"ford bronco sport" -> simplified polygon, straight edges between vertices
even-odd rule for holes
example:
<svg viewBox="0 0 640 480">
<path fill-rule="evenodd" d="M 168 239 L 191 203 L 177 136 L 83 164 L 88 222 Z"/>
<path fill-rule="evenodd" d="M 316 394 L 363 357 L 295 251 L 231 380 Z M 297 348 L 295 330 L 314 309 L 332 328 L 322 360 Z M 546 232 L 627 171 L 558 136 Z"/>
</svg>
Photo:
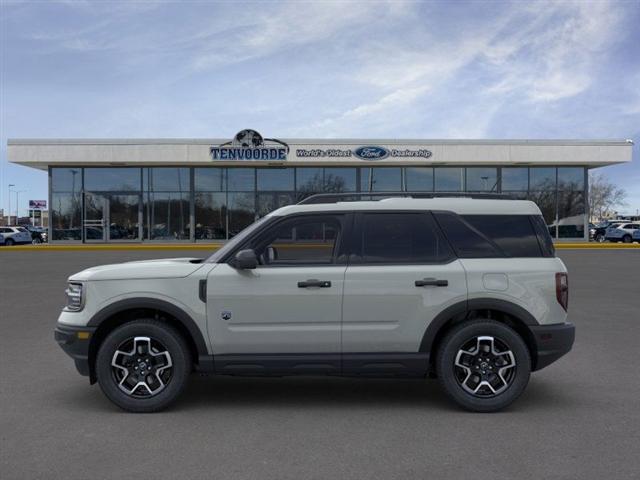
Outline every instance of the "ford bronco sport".
<svg viewBox="0 0 640 480">
<path fill-rule="evenodd" d="M 447 395 L 467 410 L 485 412 L 498 410 L 512 403 L 525 389 L 532 371 L 540 370 L 572 349 L 575 326 L 567 322 L 568 280 L 565 264 L 558 258 L 539 208 L 531 201 L 469 198 L 391 198 L 350 201 L 337 195 L 332 201 L 320 195 L 275 211 L 243 230 L 207 259 L 185 258 L 131 262 L 90 268 L 69 277 L 66 306 L 59 317 L 54 338 L 73 359 L 79 372 L 98 384 L 111 401 L 127 411 L 146 412 L 161 410 L 178 397 L 192 371 L 224 375 L 270 376 L 301 375 L 438 378 Z"/>
</svg>

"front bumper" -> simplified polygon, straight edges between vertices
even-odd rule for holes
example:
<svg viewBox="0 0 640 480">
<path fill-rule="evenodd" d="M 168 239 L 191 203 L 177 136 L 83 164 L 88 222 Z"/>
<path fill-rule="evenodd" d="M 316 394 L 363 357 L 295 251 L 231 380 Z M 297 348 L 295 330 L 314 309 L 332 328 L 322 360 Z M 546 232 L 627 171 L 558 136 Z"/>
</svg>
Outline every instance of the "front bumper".
<svg viewBox="0 0 640 480">
<path fill-rule="evenodd" d="M 534 366 L 533 371 L 539 370 L 554 362 L 570 351 L 574 343 L 575 337 L 575 326 L 571 323 L 567 322 L 562 324 L 531 326 L 530 328 L 535 340 L 537 353 Z"/>
<path fill-rule="evenodd" d="M 63 350 L 66 353 L 74 360 L 76 368 L 81 375 L 86 376 L 90 376 L 89 351 L 89 347 L 91 339 L 96 329 L 91 327 L 78 327 L 58 324 L 54 331 L 54 338 Z"/>
</svg>

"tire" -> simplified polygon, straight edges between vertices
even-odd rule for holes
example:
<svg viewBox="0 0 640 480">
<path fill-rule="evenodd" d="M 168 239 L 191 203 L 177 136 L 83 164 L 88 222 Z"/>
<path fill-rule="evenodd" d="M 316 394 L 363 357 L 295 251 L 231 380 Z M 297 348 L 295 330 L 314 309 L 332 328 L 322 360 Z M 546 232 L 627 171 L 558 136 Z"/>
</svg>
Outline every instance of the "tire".
<svg viewBox="0 0 640 480">
<path fill-rule="evenodd" d="M 436 366 L 439 381 L 448 396 L 463 408 L 475 412 L 493 412 L 505 408 L 519 397 L 528 384 L 531 368 L 531 359 L 529 351 L 523 339 L 511 327 L 490 319 L 478 319 L 464 322 L 452 329 L 442 341 L 438 350 Z M 488 352 L 482 353 L 486 347 Z M 490 338 L 494 341 L 485 340 Z"/>
<path fill-rule="evenodd" d="M 12 239 L 10 238 L 5 240 L 5 245 L 8 246 L 13 246 L 15 243 L 16 242 Z"/>
<path fill-rule="evenodd" d="M 37 237 L 32 240 L 32 244 L 37 245 L 42 243 L 41 239 Z"/>
<path fill-rule="evenodd" d="M 104 394 L 116 405 L 129 412 L 146 413 L 160 411 L 174 402 L 185 387 L 189 375 L 192 369 L 192 361 L 189 349 L 184 339 L 179 332 L 170 326 L 152 319 L 140 319 L 125 324 L 112 331 L 100 345 L 96 359 L 96 373 L 98 382 Z"/>
<path fill-rule="evenodd" d="M 605 236 L 602 234 L 597 234 L 595 237 L 595 241 L 599 243 L 604 243 L 605 241 Z"/>
<path fill-rule="evenodd" d="M 623 243 L 631 243 L 632 241 L 632 240 L 631 236 L 627 234 L 628 235 L 624 235 L 622 239 Z"/>
</svg>

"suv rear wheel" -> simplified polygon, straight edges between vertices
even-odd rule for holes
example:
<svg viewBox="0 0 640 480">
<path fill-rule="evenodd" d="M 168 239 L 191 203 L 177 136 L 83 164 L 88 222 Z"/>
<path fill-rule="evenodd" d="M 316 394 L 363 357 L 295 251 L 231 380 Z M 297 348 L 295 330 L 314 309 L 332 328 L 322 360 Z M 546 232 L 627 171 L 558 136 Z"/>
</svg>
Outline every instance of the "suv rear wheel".
<svg viewBox="0 0 640 480">
<path fill-rule="evenodd" d="M 179 332 L 166 324 L 150 319 L 143 319 L 127 323 L 117 328 L 106 337 L 99 348 L 96 360 L 96 371 L 98 383 L 106 396 L 114 403 L 122 409 L 133 412 L 154 412 L 165 408 L 175 400 L 185 387 L 192 365 L 189 349 Z"/>
<path fill-rule="evenodd" d="M 436 366 L 439 380 L 447 394 L 457 403 L 468 410 L 478 412 L 492 412 L 506 407 L 519 397 L 528 383 L 531 366 L 530 354 L 524 341 L 513 329 L 497 321 L 481 319 L 468 321 L 453 328 L 443 340 L 439 349 Z"/>
</svg>

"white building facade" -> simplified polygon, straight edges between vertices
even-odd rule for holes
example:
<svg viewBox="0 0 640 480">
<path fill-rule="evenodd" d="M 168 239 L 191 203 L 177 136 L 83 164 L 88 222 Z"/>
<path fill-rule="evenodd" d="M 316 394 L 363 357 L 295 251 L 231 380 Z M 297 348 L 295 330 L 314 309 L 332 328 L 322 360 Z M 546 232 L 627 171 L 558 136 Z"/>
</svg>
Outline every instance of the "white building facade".
<svg viewBox="0 0 640 480">
<path fill-rule="evenodd" d="M 47 171 L 49 176 L 50 236 L 53 242 L 129 242 L 178 241 L 189 242 L 226 240 L 256 219 L 279 207 L 296 202 L 315 193 L 419 192 L 423 194 L 499 194 L 506 197 L 531 199 L 539 205 L 553 237 L 558 241 L 582 241 L 588 239 L 588 169 L 631 161 L 633 143 L 629 140 L 408 140 L 382 139 L 266 139 L 254 130 L 243 130 L 232 139 L 14 139 L 8 142 L 9 162 Z"/>
</svg>

